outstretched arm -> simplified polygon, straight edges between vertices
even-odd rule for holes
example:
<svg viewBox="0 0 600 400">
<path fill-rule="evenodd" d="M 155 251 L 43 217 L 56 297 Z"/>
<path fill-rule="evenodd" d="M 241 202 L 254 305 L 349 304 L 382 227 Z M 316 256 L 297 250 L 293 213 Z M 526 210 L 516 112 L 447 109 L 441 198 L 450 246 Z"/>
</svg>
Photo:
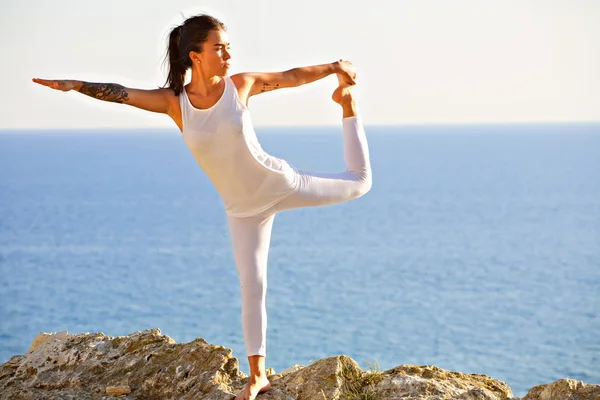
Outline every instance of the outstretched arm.
<svg viewBox="0 0 600 400">
<path fill-rule="evenodd" d="M 161 89 L 147 90 L 127 88 L 119 84 L 113 83 L 96 83 L 73 80 L 47 80 L 35 78 L 32 81 L 57 90 L 66 91 L 74 90 L 94 98 L 105 101 L 126 104 L 149 111 L 161 113 L 169 113 L 169 96 L 173 96 L 173 91 L 170 89 Z"/>
<path fill-rule="evenodd" d="M 353 85 L 355 82 L 356 73 L 352 64 L 348 61 L 339 60 L 333 63 L 302 67 L 295 68 L 282 72 L 260 73 L 242 73 L 232 76 L 236 83 L 249 88 L 248 97 L 258 94 L 282 88 L 295 87 L 310 83 L 332 74 L 339 74 L 347 81 Z"/>
</svg>

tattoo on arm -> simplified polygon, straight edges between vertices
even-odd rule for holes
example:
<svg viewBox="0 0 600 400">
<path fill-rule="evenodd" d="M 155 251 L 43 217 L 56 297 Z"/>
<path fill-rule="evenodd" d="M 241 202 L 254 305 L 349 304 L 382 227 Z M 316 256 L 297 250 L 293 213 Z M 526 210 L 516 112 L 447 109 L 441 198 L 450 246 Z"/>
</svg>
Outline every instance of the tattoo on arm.
<svg viewBox="0 0 600 400">
<path fill-rule="evenodd" d="M 125 87 L 119 84 L 108 83 L 98 83 L 82 82 L 82 85 L 79 90 L 80 93 L 93 97 L 100 100 L 119 103 L 125 103 L 129 100 L 127 91 Z"/>
<path fill-rule="evenodd" d="M 270 84 L 265 82 L 264 84 L 263 82 L 263 86 L 261 89 L 261 93 L 263 93 L 269 91 L 275 90 L 280 88 L 279 85 L 280 84 Z"/>
</svg>

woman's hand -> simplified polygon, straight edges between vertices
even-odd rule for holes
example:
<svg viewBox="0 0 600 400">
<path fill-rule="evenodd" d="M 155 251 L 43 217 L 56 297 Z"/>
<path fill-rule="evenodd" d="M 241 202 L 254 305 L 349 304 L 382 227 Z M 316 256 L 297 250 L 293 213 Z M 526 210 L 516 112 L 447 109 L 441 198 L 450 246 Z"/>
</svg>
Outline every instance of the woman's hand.
<svg viewBox="0 0 600 400">
<path fill-rule="evenodd" d="M 337 74 L 341 76 L 341 78 L 349 84 L 354 85 L 356 84 L 355 80 L 357 75 L 356 70 L 350 61 L 345 61 L 341 59 L 336 62 L 336 66 Z"/>
<path fill-rule="evenodd" d="M 39 84 L 49 87 L 53 89 L 64 91 L 69 91 L 76 88 L 80 82 L 75 80 L 46 80 L 37 78 L 33 78 L 32 81 Z"/>
</svg>

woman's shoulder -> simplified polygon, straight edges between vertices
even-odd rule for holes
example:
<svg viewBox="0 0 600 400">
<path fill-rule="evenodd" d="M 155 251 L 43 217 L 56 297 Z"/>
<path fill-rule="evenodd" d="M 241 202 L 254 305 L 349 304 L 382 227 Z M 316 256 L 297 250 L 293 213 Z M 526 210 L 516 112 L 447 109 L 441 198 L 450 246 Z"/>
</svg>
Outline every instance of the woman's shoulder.
<svg viewBox="0 0 600 400">
<path fill-rule="evenodd" d="M 248 86 L 252 85 L 252 81 L 249 73 L 237 73 L 237 74 L 229 76 L 230 78 L 233 82 L 238 90 L 242 90 L 247 86 Z"/>
<path fill-rule="evenodd" d="M 231 75 L 229 77 L 236 87 L 237 88 L 239 88 L 243 86 L 245 81 L 245 78 L 243 73 L 237 73 L 239 74 Z"/>
<path fill-rule="evenodd" d="M 247 73 L 239 73 L 234 75 L 230 76 L 231 81 L 234 83 L 235 89 L 238 93 L 238 97 L 242 104 L 248 107 L 248 101 L 250 90 L 252 86 L 253 82 L 250 78 Z"/>
</svg>

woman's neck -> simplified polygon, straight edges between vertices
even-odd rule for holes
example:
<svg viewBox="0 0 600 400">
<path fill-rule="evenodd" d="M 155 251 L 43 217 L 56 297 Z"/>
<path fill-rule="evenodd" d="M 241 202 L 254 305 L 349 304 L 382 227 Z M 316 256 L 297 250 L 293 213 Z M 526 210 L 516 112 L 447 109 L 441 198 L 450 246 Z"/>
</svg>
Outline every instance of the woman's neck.
<svg viewBox="0 0 600 400">
<path fill-rule="evenodd" d="M 188 91 L 202 96 L 209 96 L 216 91 L 219 91 L 221 88 L 221 82 L 223 79 L 223 77 L 217 75 L 209 76 L 203 71 L 199 67 L 192 70 L 192 78 L 188 86 Z"/>
</svg>

